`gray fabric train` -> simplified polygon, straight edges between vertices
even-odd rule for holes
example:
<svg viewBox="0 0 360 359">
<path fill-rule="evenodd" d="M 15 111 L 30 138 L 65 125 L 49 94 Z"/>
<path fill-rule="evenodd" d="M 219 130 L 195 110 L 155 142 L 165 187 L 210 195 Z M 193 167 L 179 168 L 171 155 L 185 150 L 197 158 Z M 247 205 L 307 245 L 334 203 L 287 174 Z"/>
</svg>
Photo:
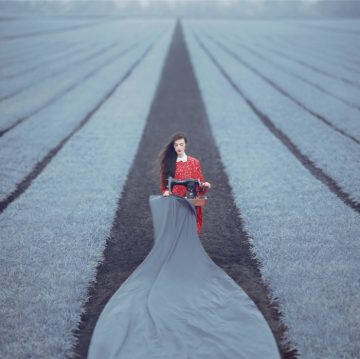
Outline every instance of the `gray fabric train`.
<svg viewBox="0 0 360 359">
<path fill-rule="evenodd" d="M 272 333 L 266 321 L 254 303 L 242 289 L 219 267 L 215 264 L 204 249 L 197 234 L 196 227 L 195 206 L 184 197 L 174 196 L 150 195 L 149 201 L 153 219 L 155 239 L 154 245 L 149 254 L 112 296 L 101 313 L 94 330 L 88 352 L 88 359 L 202 359 L 280 358 L 278 348 Z"/>
</svg>

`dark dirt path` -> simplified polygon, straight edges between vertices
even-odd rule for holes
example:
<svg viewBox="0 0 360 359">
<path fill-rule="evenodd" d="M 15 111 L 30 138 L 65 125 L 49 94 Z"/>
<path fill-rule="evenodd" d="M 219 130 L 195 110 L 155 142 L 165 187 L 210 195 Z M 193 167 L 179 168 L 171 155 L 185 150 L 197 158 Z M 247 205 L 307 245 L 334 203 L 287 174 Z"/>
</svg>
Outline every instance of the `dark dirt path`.
<svg viewBox="0 0 360 359">
<path fill-rule="evenodd" d="M 86 313 L 81 319 L 76 335 L 79 339 L 73 358 L 86 358 L 92 332 L 99 316 L 106 303 L 118 288 L 143 260 L 150 251 L 153 244 L 153 235 L 152 220 L 148 200 L 150 194 L 160 194 L 158 178 L 154 170 L 154 162 L 158 153 L 165 142 L 173 132 L 182 131 L 188 135 L 189 141 L 186 152 L 190 155 L 197 157 L 201 162 L 205 180 L 211 182 L 213 188 L 208 191 L 209 203 L 204 209 L 204 222 L 200 236 L 203 245 L 212 260 L 227 272 L 247 293 L 257 305 L 269 323 L 277 340 L 283 358 L 296 358 L 296 349 L 292 350 L 285 338 L 286 327 L 281 323 L 276 303 L 270 303 L 267 295 L 268 291 L 261 278 L 257 261 L 252 258 L 247 235 L 244 231 L 241 216 L 234 202 L 229 183 L 209 126 L 206 113 L 185 44 L 181 24 L 177 23 L 172 43 L 169 50 L 162 75 L 140 144 L 118 204 L 118 208 L 104 254 L 105 260 L 98 266 L 96 282 L 88 289 L 89 300 L 86 304 Z"/>
</svg>

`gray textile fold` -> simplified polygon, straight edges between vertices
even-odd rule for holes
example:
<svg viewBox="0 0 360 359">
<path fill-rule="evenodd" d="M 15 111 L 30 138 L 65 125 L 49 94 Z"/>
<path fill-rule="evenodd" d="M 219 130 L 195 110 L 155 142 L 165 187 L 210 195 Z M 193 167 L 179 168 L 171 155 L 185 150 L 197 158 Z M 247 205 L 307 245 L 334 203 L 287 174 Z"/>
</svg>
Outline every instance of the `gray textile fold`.
<svg viewBox="0 0 360 359">
<path fill-rule="evenodd" d="M 266 321 L 254 303 L 242 289 L 219 267 L 210 258 L 200 242 L 196 229 L 196 218 L 195 207 L 186 198 L 175 196 L 150 195 L 149 201 L 153 219 L 155 239 L 154 245 L 149 254 L 112 296 L 101 313 L 94 330 L 89 348 L 88 359 L 203 359 L 280 358 L 276 342 Z"/>
</svg>

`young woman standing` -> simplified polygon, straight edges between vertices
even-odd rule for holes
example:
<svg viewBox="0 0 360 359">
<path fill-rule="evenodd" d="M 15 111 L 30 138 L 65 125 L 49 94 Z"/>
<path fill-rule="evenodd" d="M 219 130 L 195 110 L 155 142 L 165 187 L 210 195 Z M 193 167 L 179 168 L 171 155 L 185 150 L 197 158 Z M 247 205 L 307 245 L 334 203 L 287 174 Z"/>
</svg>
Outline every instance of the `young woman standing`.
<svg viewBox="0 0 360 359">
<path fill-rule="evenodd" d="M 205 194 L 206 190 L 211 188 L 211 184 L 208 182 L 204 182 L 204 178 L 202 172 L 200 162 L 197 158 L 187 155 L 185 151 L 188 140 L 186 134 L 182 132 L 178 132 L 173 134 L 167 144 L 165 144 L 159 155 L 160 175 L 160 188 L 164 196 L 168 196 L 171 194 L 177 195 L 185 197 L 186 193 L 186 187 L 179 185 L 174 185 L 174 186 L 171 192 L 166 188 L 168 176 L 171 176 L 177 180 L 181 180 L 191 178 L 200 180 L 202 184 L 199 194 Z M 196 217 L 197 231 L 199 235 L 202 225 L 202 206 L 196 206 Z"/>
</svg>

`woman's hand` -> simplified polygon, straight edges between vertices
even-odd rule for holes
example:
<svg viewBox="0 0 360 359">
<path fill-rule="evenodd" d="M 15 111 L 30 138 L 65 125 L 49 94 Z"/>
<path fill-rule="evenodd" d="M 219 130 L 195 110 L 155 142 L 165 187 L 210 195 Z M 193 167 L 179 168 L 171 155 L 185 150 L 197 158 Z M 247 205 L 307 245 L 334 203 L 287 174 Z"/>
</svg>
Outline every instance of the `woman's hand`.
<svg viewBox="0 0 360 359">
<path fill-rule="evenodd" d="M 208 182 L 204 182 L 202 183 L 203 187 L 205 187 L 209 189 L 211 188 L 211 184 Z"/>
<path fill-rule="evenodd" d="M 163 192 L 163 196 L 168 196 L 172 193 L 168 190 L 167 190 Z"/>
</svg>

